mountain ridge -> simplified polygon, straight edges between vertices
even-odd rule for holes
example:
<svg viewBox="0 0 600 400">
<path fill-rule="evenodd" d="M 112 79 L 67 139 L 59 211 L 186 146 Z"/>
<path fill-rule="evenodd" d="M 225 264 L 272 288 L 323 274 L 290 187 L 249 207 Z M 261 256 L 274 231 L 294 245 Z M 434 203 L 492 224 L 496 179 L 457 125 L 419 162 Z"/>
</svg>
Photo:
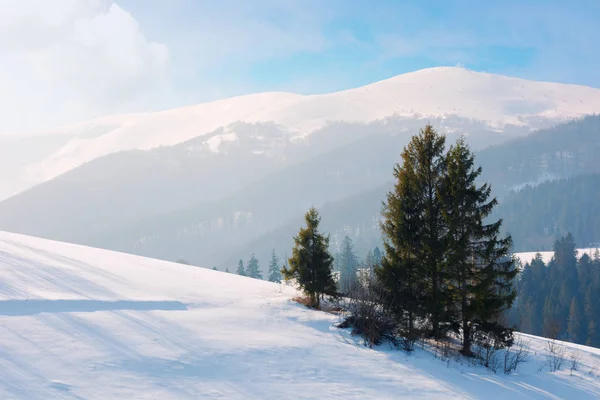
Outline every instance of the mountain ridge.
<svg viewBox="0 0 600 400">
<path fill-rule="evenodd" d="M 600 89 L 574 85 L 533 81 L 453 67 L 436 67 L 406 73 L 366 85 L 332 93 L 305 95 L 279 91 L 250 94 L 155 112 L 112 115 L 79 122 L 32 135 L 57 137 L 57 143 L 46 151 L 44 156 L 17 171 L 19 179 L 23 181 L 20 190 L 48 180 L 96 158 L 117 152 L 136 149 L 143 150 L 178 144 L 237 122 L 256 123 L 273 122 L 295 140 L 300 140 L 334 122 L 369 123 L 393 116 L 408 119 L 420 119 L 458 117 L 484 122 L 494 129 L 501 131 L 517 126 L 525 131 L 541 128 L 598 111 L 600 107 Z"/>
</svg>

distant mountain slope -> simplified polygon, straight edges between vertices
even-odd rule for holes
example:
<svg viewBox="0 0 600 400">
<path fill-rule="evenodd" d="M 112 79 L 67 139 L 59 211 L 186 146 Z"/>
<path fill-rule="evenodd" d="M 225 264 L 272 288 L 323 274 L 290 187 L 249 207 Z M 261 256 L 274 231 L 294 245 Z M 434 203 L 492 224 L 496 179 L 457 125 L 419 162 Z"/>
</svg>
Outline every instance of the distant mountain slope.
<svg viewBox="0 0 600 400">
<path fill-rule="evenodd" d="M 485 179 L 492 182 L 497 193 L 501 193 L 519 188 L 527 184 L 535 184 L 549 180 L 581 174 L 600 173 L 600 115 L 594 115 L 546 129 L 542 129 L 524 137 L 511 139 L 502 144 L 498 144 L 478 152 L 478 161 L 482 166 Z"/>
<path fill-rule="evenodd" d="M 509 232 L 513 237 L 517 251 L 551 250 L 553 244 L 556 239 L 570 232 L 581 247 L 597 247 L 600 243 L 600 174 L 578 176 L 547 182 L 534 186 L 527 186 L 504 198 L 493 214 L 504 219 L 504 230 Z"/>
<path fill-rule="evenodd" d="M 310 205 L 322 206 L 324 228 L 341 241 L 344 228 L 357 244 L 357 249 L 362 253 L 381 241 L 379 229 L 364 230 L 378 215 L 386 192 L 390 187 L 392 165 L 399 160 L 399 153 L 408 138 L 396 137 L 394 142 L 388 136 L 378 136 L 379 140 L 360 140 L 347 146 L 348 153 L 334 152 L 284 170 L 240 192 L 235 200 L 219 202 L 213 206 L 199 205 L 192 211 L 179 218 L 173 214 L 164 216 L 147 225 L 136 225 L 136 229 L 119 230 L 101 236 L 112 238 L 110 243 L 97 236 L 90 242 L 96 245 L 169 259 L 184 257 L 202 264 L 230 266 L 240 258 L 246 258 L 255 251 L 265 263 L 272 248 L 283 254 L 290 249 L 292 236 L 296 233 L 303 214 Z M 600 171 L 596 153 L 600 151 L 600 116 L 592 116 L 482 150 L 477 153 L 477 162 L 483 165 L 485 178 L 491 183 L 501 203 L 495 216 L 505 218 L 504 228 L 514 234 L 516 250 L 548 249 L 556 235 L 568 227 L 563 224 L 550 230 L 541 241 L 536 226 L 552 226 L 559 200 L 573 205 L 570 212 L 577 213 L 579 219 L 593 221 L 596 217 L 595 208 L 582 206 L 596 201 L 593 189 L 600 186 L 591 181 L 574 189 L 556 188 L 556 192 L 547 192 L 542 203 L 533 204 L 519 194 L 510 194 L 509 188 L 552 172 L 553 177 L 566 177 L 587 171 Z M 600 241 L 591 230 L 593 223 L 583 222 L 568 226 L 583 245 L 588 241 Z M 342 190 L 340 186 L 331 186 L 337 180 L 318 171 L 331 171 L 331 165 L 337 165 L 339 171 L 348 171 L 351 190 Z M 576 158 L 565 159 L 556 155 L 571 149 L 578 149 Z M 238 224 L 216 225 L 218 218 L 228 222 L 238 217 Z M 339 188 L 336 196 L 326 195 L 334 187 Z M 553 212 L 543 205 L 556 202 Z M 369 165 L 369 175 L 365 176 L 361 167 Z M 205 241 L 214 252 L 204 252 Z M 579 233 L 578 226 L 587 227 L 588 231 Z M 537 163 L 545 153 L 546 164 Z M 517 169 L 519 165 L 529 165 L 529 168 Z M 128 232 L 123 237 L 116 232 Z M 241 210 L 246 214 L 235 214 Z M 587 186 L 588 192 L 581 192 Z"/>
<path fill-rule="evenodd" d="M 129 150 L 145 150 L 163 146 L 172 146 L 238 122 L 276 124 L 291 137 L 305 137 L 334 122 L 367 123 L 395 116 L 402 119 L 458 118 L 483 122 L 491 129 L 501 132 L 515 130 L 526 132 L 600 111 L 600 89 L 571 85 L 532 81 L 450 67 L 437 67 L 401 75 L 362 87 L 329 94 L 304 96 L 291 93 L 260 93 L 159 112 L 108 116 L 67 126 L 47 132 L 34 133 L 35 137 L 47 136 L 56 138 L 56 142 L 25 166 L 18 162 L 11 164 L 15 182 L 11 182 L 12 190 L 21 190 L 57 176 L 92 160 L 113 153 Z M 10 148 L 0 149 L 0 159 L 19 149 L 19 143 L 11 143 Z M 8 189 L 0 187 L 0 194 Z"/>
<path fill-rule="evenodd" d="M 178 145 L 146 151 L 131 151 L 112 154 L 95 160 L 0 203 L 0 229 L 58 240 L 96 245 L 101 242 L 83 240 L 103 231 L 110 239 L 118 227 L 140 220 L 214 202 L 218 213 L 201 212 L 202 218 L 188 218 L 178 231 L 202 224 L 206 228 L 206 222 L 254 212 L 254 223 L 260 220 L 257 209 L 249 204 L 248 192 L 259 193 L 263 200 L 258 206 L 271 213 L 280 209 L 282 214 L 268 222 L 271 229 L 311 203 L 318 205 L 370 189 L 388 180 L 392 166 L 409 137 L 423 127 L 423 121 L 389 118 L 382 121 L 366 124 L 334 123 L 305 139 L 297 142 L 278 126 L 270 123 L 250 124 L 239 123 Z M 430 121 L 443 130 L 469 133 L 469 141 L 476 143 L 505 140 L 505 136 L 493 134 L 484 124 L 458 119 L 448 118 Z M 222 204 L 236 204 L 224 214 Z M 262 231 L 257 225 L 249 235 L 259 235 Z M 226 200 L 235 193 L 239 200 Z M 118 246 L 130 246 L 128 241 Z"/>
<path fill-rule="evenodd" d="M 518 334 L 525 342 L 529 357 L 514 375 L 497 374 L 459 359 L 440 360 L 428 346 L 418 346 L 412 355 L 384 346 L 372 349 L 363 346 L 345 330 L 334 328 L 339 316 L 305 308 L 292 301 L 297 292 L 291 288 L 225 273 L 106 251 L 0 232 L 0 318 L 1 328 L 0 399 L 230 399 L 234 400 L 317 399 L 463 399 L 467 398 L 510 399 L 540 398 L 593 399 L 600 395 L 597 366 L 600 362 L 600 350 L 561 342 L 567 357 L 576 354 L 580 360 L 578 369 L 570 373 L 567 362 L 559 372 L 538 371 L 547 356 L 546 341 L 539 337 Z"/>
<path fill-rule="evenodd" d="M 287 252 L 289 238 L 273 240 L 274 234 L 300 218 L 308 207 L 335 203 L 380 187 L 390 180 L 393 166 L 411 135 L 417 132 L 424 122 L 417 120 L 388 119 L 382 122 L 362 125 L 343 123 L 334 124 L 299 143 L 292 143 L 287 134 L 274 124 L 238 124 L 229 130 L 218 130 L 206 136 L 175 146 L 146 151 L 124 152 L 100 158 L 46 183 L 0 203 L 0 229 L 128 252 L 171 260 L 181 257 L 203 265 L 229 265 L 232 257 L 248 257 L 245 253 L 255 251 L 266 256 L 273 247 L 279 252 Z M 590 116 L 583 119 L 536 132 L 477 152 L 477 162 L 483 165 L 485 179 L 489 181 L 502 202 L 511 189 L 528 182 L 589 172 L 600 172 L 597 154 L 600 150 L 600 116 Z M 467 138 L 478 149 L 492 134 L 484 125 L 449 118 L 431 121 L 434 125 L 455 133 L 449 135 L 448 142 L 452 142 L 458 133 L 469 133 Z M 381 197 L 348 210 L 347 216 L 340 215 L 328 226 L 334 234 L 345 225 L 355 223 L 354 217 L 375 206 L 378 214 L 383 193 Z M 535 244 L 515 231 L 515 245 L 524 250 L 547 248 L 547 240 Z M 379 240 L 379 231 L 373 231 L 373 237 L 353 235 L 355 240 L 363 240 L 370 245 Z M 261 138 L 267 135 L 279 137 L 278 146 L 267 145 Z M 513 228 L 518 230 L 519 219 L 516 215 Z M 505 226 L 511 230 L 514 223 L 507 220 Z M 593 236 L 587 235 L 580 240 L 592 240 Z M 507 139 L 496 134 L 495 140 Z"/>
</svg>

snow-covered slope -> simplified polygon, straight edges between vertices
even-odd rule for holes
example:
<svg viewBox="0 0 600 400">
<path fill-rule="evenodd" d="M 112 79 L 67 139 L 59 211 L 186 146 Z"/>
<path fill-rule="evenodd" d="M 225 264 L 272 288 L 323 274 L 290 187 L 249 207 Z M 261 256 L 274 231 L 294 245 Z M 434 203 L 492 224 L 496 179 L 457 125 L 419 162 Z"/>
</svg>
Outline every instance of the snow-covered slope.
<svg viewBox="0 0 600 400">
<path fill-rule="evenodd" d="M 509 398 L 591 399 L 600 397 L 600 384 L 595 367 L 600 364 L 600 350 L 573 345 L 583 357 L 580 368 L 571 375 L 567 372 L 537 372 L 543 352 L 544 340 L 526 337 L 535 352 L 517 375 L 506 376 L 453 361 L 444 363 L 422 349 L 409 356 L 397 350 L 364 348 L 346 332 L 332 327 L 335 316 L 305 309 L 289 300 L 295 293 L 292 289 L 220 272 L 0 232 L 0 399 L 97 399 L 118 398 L 159 399 L 288 399 Z"/>
<path fill-rule="evenodd" d="M 520 252 L 514 254 L 520 261 L 524 265 L 531 262 L 535 257 L 538 252 Z M 577 259 L 584 255 L 582 254 L 587 254 L 591 258 L 593 258 L 596 252 L 600 250 L 600 248 L 583 248 L 581 249 L 577 249 Z M 543 251 L 538 253 L 540 253 L 545 264 L 549 263 L 554 255 L 554 251 Z"/>
<path fill-rule="evenodd" d="M 581 86 L 530 81 L 451 67 L 438 67 L 405 74 L 362 87 L 329 94 L 304 96 L 290 93 L 263 93 L 244 96 L 160 112 L 111 116 L 72 125 L 44 133 L 56 137 L 64 136 L 66 144 L 52 154 L 28 167 L 26 178 L 29 185 L 52 178 L 100 156 L 125 150 L 144 149 L 177 144 L 239 121 L 250 122 L 273 122 L 281 126 L 293 137 L 303 137 L 333 121 L 367 122 L 385 118 L 394 115 L 407 118 L 456 117 L 482 121 L 501 131 L 509 124 L 529 128 L 540 128 L 567 119 L 600 111 L 600 90 Z M 231 140 L 230 136 L 221 139 Z"/>
</svg>

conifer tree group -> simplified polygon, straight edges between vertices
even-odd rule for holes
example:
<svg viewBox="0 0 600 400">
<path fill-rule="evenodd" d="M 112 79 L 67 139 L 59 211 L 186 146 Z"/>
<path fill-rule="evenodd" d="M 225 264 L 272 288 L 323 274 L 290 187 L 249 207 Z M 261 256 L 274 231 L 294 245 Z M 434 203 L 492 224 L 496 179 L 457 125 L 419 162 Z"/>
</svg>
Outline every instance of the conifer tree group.
<svg viewBox="0 0 600 400">
<path fill-rule="evenodd" d="M 498 345 L 512 345 L 512 330 L 503 325 L 504 314 L 514 303 L 516 270 L 511 253 L 512 238 L 500 236 L 501 221 L 487 221 L 497 201 L 491 197 L 491 187 L 486 183 L 478 184 L 482 169 L 475 166 L 474 155 L 464 140 L 460 139 L 446 152 L 445 137 L 438 133 L 428 124 L 405 148 L 401 155 L 402 162 L 394 166 L 395 187 L 384 200 L 381 227 L 384 238 L 384 254 L 377 249 L 369 252 L 362 266 L 367 272 L 369 288 L 360 288 L 364 283 L 357 281 L 359 263 L 350 237 L 345 237 L 335 261 L 335 268 L 339 274 L 336 291 L 332 268 L 334 261 L 328 250 L 329 239 L 318 231 L 320 220 L 317 210 L 312 207 L 305 216 L 306 226 L 300 229 L 288 267 L 281 269 L 285 279 L 295 279 L 315 307 L 319 307 L 319 298 L 326 294 L 339 294 L 351 297 L 366 294 L 375 296 L 356 308 L 364 311 L 366 303 L 375 310 L 366 314 L 380 316 L 385 322 L 386 329 L 390 329 L 390 318 L 395 321 L 392 335 L 400 335 L 408 344 L 420 337 L 444 338 L 452 331 L 462 336 L 462 354 L 471 355 L 473 342 L 484 337 Z M 355 315 L 350 319 L 356 324 L 362 324 L 356 331 L 371 334 L 377 322 Z M 389 332 L 373 337 L 391 336 Z M 381 306 L 387 315 L 382 317 Z"/>
<path fill-rule="evenodd" d="M 554 257 L 546 264 L 539 253 L 523 267 L 517 287 L 518 298 L 510 316 L 511 321 L 523 332 L 555 339 L 567 340 L 576 343 L 600 347 L 600 337 L 597 326 L 600 321 L 600 251 L 597 250 L 590 255 L 584 253 L 578 258 L 574 236 L 569 233 L 554 242 Z"/>
<path fill-rule="evenodd" d="M 402 153 L 402 164 L 397 164 L 394 169 L 396 184 L 384 203 L 382 229 L 385 238 L 384 245 L 385 253 L 380 266 L 376 268 L 377 277 L 385 289 L 385 304 L 397 318 L 401 335 L 410 342 L 424 335 L 438 339 L 443 337 L 451 330 L 462 334 L 463 354 L 470 355 L 473 338 L 481 332 L 510 342 L 510 331 L 500 323 L 502 313 L 511 306 L 515 298 L 514 281 L 517 272 L 510 254 L 511 237 L 501 238 L 499 232 L 501 221 L 491 222 L 486 221 L 497 201 L 491 198 L 491 188 L 486 183 L 478 187 L 476 181 L 481 173 L 481 168 L 476 168 L 472 152 L 463 140 L 459 140 L 445 154 L 445 139 L 428 124 L 418 135 L 413 137 Z"/>
</svg>

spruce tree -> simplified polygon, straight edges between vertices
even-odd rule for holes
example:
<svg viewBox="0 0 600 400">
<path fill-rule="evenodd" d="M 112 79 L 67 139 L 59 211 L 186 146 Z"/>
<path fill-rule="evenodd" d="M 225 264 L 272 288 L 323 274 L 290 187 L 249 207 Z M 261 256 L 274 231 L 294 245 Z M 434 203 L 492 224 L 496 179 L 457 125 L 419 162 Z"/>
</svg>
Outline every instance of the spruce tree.
<svg viewBox="0 0 600 400">
<path fill-rule="evenodd" d="M 279 263 L 280 263 L 279 257 L 276 254 L 275 249 L 273 249 L 272 253 L 272 257 L 269 265 L 268 276 L 268 281 L 273 282 L 280 283 L 282 278 L 280 267 Z"/>
<path fill-rule="evenodd" d="M 440 293 L 440 269 L 443 258 L 441 215 L 440 203 L 437 196 L 444 167 L 443 155 L 445 138 L 437 134 L 431 125 L 427 125 L 418 135 L 413 137 L 401 154 L 402 163 L 394 166 L 395 187 L 388 195 L 383 205 L 381 227 L 384 238 L 384 255 L 376 273 L 386 292 L 387 306 L 398 318 L 405 336 L 410 340 L 414 340 L 418 334 L 415 324 L 417 317 L 430 317 L 433 335 L 439 336 L 439 326 L 442 315 Z"/>
<path fill-rule="evenodd" d="M 356 282 L 359 262 L 354 250 L 354 246 L 351 239 L 347 236 L 345 236 L 339 256 L 340 275 L 339 284 L 340 291 L 343 293 L 348 293 L 352 288 Z"/>
<path fill-rule="evenodd" d="M 445 167 L 444 157 L 445 137 L 438 135 L 431 125 L 427 125 L 419 134 L 413 137 L 402 153 L 402 165 L 396 164 L 394 168 L 394 176 L 396 180 L 394 191 L 389 193 L 382 212 L 383 219 L 381 226 L 384 236 L 385 255 L 378 273 L 383 285 L 387 288 L 396 313 L 405 315 L 406 328 L 412 337 L 415 332 L 414 321 L 417 316 L 428 317 L 431 324 L 431 334 L 436 337 L 441 337 L 440 325 L 444 317 L 443 270 L 444 251 L 443 238 L 444 229 L 439 194 Z"/>
<path fill-rule="evenodd" d="M 329 244 L 329 238 L 320 233 L 318 229 L 321 219 L 316 209 L 313 206 L 305 215 L 305 220 L 306 226 L 300 229 L 298 234 L 294 239 L 295 244 L 292 252 L 292 256 L 289 260 L 289 268 L 285 267 L 281 270 L 286 280 L 294 278 L 299 286 L 309 298 L 311 302 L 315 307 L 319 308 L 321 298 L 326 294 L 334 294 L 336 291 L 332 272 L 333 259 L 328 250 Z"/>
<path fill-rule="evenodd" d="M 569 336 L 570 341 L 574 343 L 578 343 L 581 339 L 581 317 L 578 303 L 575 296 L 574 298 L 573 296 L 570 306 L 567 331 Z"/>
<path fill-rule="evenodd" d="M 369 250 L 363 262 L 363 266 L 368 273 L 371 274 L 375 265 L 373 251 Z"/>
<path fill-rule="evenodd" d="M 239 275 L 243 276 L 247 276 L 246 269 L 245 271 L 243 260 L 240 259 L 238 263 L 238 265 L 236 273 Z"/>
<path fill-rule="evenodd" d="M 502 312 L 510 308 L 515 298 L 514 279 L 517 273 L 510 253 L 511 237 L 500 238 L 501 220 L 489 223 L 484 222 L 498 202 L 495 198 L 490 199 L 492 189 L 486 182 L 478 187 L 476 181 L 482 171 L 481 167 L 475 167 L 475 159 L 473 154 L 463 139 L 459 139 L 448 151 L 446 164 L 447 170 L 440 193 L 440 199 L 443 205 L 444 226 L 448 229 L 445 238 L 446 258 L 445 279 L 451 283 L 441 290 L 451 302 L 448 306 L 447 318 L 460 322 L 463 336 L 462 353 L 470 356 L 474 328 L 486 330 L 500 337 L 506 337 L 506 331 L 499 323 L 499 318 Z"/>
<path fill-rule="evenodd" d="M 375 248 L 373 251 L 373 262 L 374 266 L 380 265 L 383 257 L 380 249 L 378 248 L 380 247 L 375 247 Z"/>
<path fill-rule="evenodd" d="M 246 271 L 247 276 L 248 276 L 255 279 L 264 279 L 260 270 L 259 263 L 253 252 L 250 259 L 247 264 Z"/>
</svg>

